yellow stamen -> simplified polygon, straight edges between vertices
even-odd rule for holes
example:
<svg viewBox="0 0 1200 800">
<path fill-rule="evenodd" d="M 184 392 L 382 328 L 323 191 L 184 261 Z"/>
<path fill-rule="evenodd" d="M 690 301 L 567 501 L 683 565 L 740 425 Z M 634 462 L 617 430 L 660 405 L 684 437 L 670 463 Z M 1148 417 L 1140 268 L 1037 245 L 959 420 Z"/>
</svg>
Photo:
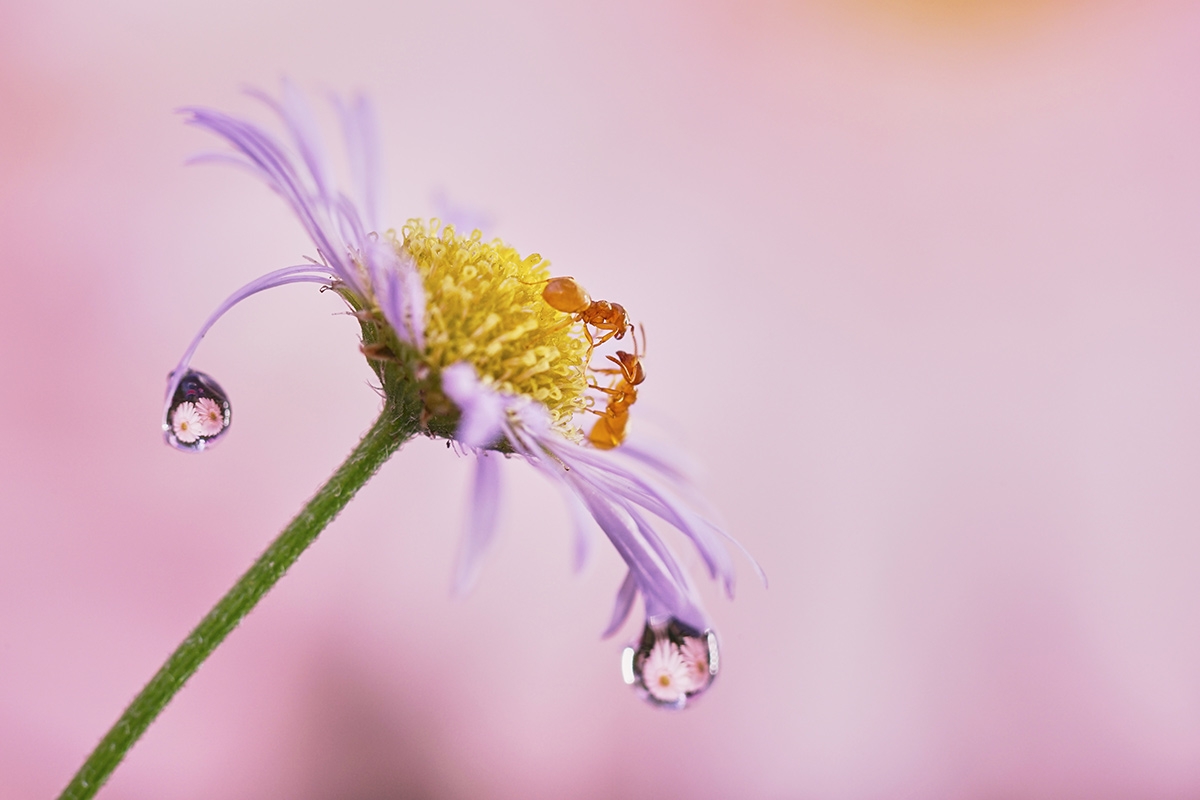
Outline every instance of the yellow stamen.
<svg viewBox="0 0 1200 800">
<path fill-rule="evenodd" d="M 483 381 L 502 391 L 528 396 L 548 407 L 557 427 L 576 438 L 579 434 L 570 421 L 585 404 L 587 342 L 578 325 L 562 325 L 562 314 L 543 300 L 541 294 L 550 264 L 535 253 L 522 258 L 517 251 L 499 240 L 484 243 L 479 230 L 462 237 L 452 225 L 440 226 L 439 221 L 409 220 L 402 229 L 402 241 L 389 231 L 394 246 L 407 252 L 417 264 L 427 296 L 424 361 L 436 371 L 463 360 L 472 364 Z"/>
</svg>

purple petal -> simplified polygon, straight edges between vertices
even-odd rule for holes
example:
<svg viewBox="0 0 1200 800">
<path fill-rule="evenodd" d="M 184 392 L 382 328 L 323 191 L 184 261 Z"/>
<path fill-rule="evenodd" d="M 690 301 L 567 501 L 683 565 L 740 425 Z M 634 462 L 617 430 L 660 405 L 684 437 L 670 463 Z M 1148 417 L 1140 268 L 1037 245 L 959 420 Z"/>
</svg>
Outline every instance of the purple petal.
<svg viewBox="0 0 1200 800">
<path fill-rule="evenodd" d="M 337 188 L 333 167 L 327 155 L 311 107 L 294 85 L 285 81 L 282 102 L 256 90 L 249 92 L 280 116 L 296 154 L 275 136 L 255 124 L 216 111 L 200 108 L 183 109 L 189 116 L 188 123 L 205 129 L 226 140 L 237 154 L 205 155 L 196 160 L 228 162 L 249 170 L 286 200 L 315 245 L 319 256 L 342 282 L 360 297 L 377 301 L 387 322 L 401 340 L 419 349 L 424 348 L 425 297 L 421 278 L 414 265 L 399 258 L 392 245 L 376 235 L 378 148 L 373 118 L 368 102 L 359 96 L 349 107 L 335 103 L 341 117 L 358 204 Z"/>
<path fill-rule="evenodd" d="M 482 453 L 476 457 L 476 467 L 473 480 L 472 496 L 466 529 L 458 559 L 453 590 L 457 593 L 464 592 L 472 586 L 478 577 L 483 557 L 493 540 L 496 531 L 500 490 L 499 470 L 500 456 Z"/>
<path fill-rule="evenodd" d="M 309 170 L 309 177 L 316 186 L 315 193 L 297 169 L 285 147 L 273 136 L 258 126 L 222 113 L 202 108 L 187 108 L 183 111 L 191 116 L 186 123 L 206 129 L 224 139 L 245 158 L 243 166 L 249 168 L 270 188 L 277 192 L 289 204 L 317 248 L 319 255 L 335 269 L 340 279 L 361 295 L 367 295 L 354 264 L 347 259 L 348 245 L 334 228 L 335 202 L 328 187 L 328 170 L 316 144 L 310 141 L 313 132 L 302 133 L 291 127 L 293 123 L 305 125 L 310 123 L 293 121 L 280 106 L 265 95 L 257 92 L 255 96 L 269 105 L 284 118 L 297 141 L 302 142 L 305 149 L 302 157 Z M 197 160 L 210 161 L 217 159 L 210 155 Z M 242 160 L 228 156 L 223 160 L 237 162 Z"/>
<path fill-rule="evenodd" d="M 365 96 L 357 95 L 348 105 L 335 98 L 334 103 L 341 121 L 344 137 L 347 142 L 352 178 L 357 200 L 362 210 L 365 223 L 370 230 L 379 230 L 380 197 L 377 176 L 382 173 L 382 159 L 380 154 L 378 130 L 372 105 Z"/>
<path fill-rule="evenodd" d="M 282 89 L 282 105 L 275 104 L 269 97 L 259 93 L 251 92 L 276 109 L 285 125 L 292 135 L 293 142 L 314 181 L 318 196 L 327 201 L 331 200 L 334 194 L 332 172 L 321 139 L 318 126 L 310 106 L 302 92 L 290 81 L 284 79 Z"/>
<path fill-rule="evenodd" d="M 642 595 L 648 619 L 675 618 L 701 631 L 707 627 L 707 620 L 689 577 L 647 518 L 651 513 L 680 530 L 699 550 L 714 577 L 721 577 L 729 591 L 733 580 L 732 562 L 721 538 L 726 534 L 673 493 L 676 486 L 684 492 L 687 488 L 679 473 L 655 469 L 654 458 L 629 457 L 595 451 L 568 441 L 552 427 L 546 407 L 516 396 L 502 394 L 480 383 L 472 367 L 456 364 L 452 373 L 443 377 L 444 388 L 464 412 L 463 433 L 477 424 L 474 417 L 489 418 L 488 434 L 494 429 L 503 433 L 515 452 L 551 480 L 569 489 L 576 499 L 568 502 L 577 518 L 580 503 L 606 535 L 628 567 L 633 588 L 622 587 L 613 623 L 618 627 L 635 595 Z"/>
<path fill-rule="evenodd" d="M 621 498 L 628 503 L 644 508 L 680 530 L 694 542 L 713 577 L 721 576 L 728 593 L 732 592 L 734 577 L 733 564 L 726 549 L 712 532 L 715 526 L 687 510 L 686 505 L 673 501 L 648 481 L 627 468 L 623 468 L 612 456 L 572 446 L 568 456 L 565 446 L 555 451 L 560 457 L 576 466 L 587 465 L 597 484 L 610 495 Z"/>
<path fill-rule="evenodd" d="M 442 370 L 442 389 L 461 411 L 462 415 L 455 438 L 468 447 L 481 448 L 494 443 L 501 433 L 505 415 L 504 401 L 502 397 L 484 387 L 478 379 L 473 366 L 463 361 Z"/>
<path fill-rule="evenodd" d="M 677 487 L 690 487 L 698 468 L 696 464 L 675 449 L 642 437 L 635 436 L 627 440 L 620 448 L 620 453 L 641 463 L 668 479 Z M 698 497 L 688 497 L 689 501 L 699 500 Z"/>
<path fill-rule="evenodd" d="M 649 608 L 661 608 L 693 625 L 700 621 L 703 630 L 703 615 L 699 614 L 697 604 L 690 595 L 689 587 L 680 584 L 673 573 L 679 568 L 664 563 L 657 552 L 647 544 L 640 531 L 630 525 L 619 510 L 606 501 L 599 492 L 574 476 L 568 479 L 576 488 L 581 499 L 631 570 Z"/>
<path fill-rule="evenodd" d="M 602 634 L 602 638 L 607 638 L 613 635 L 624 624 L 630 613 L 637 594 L 637 583 L 631 569 L 627 574 L 618 591 L 611 619 L 608 625 Z"/>
<path fill-rule="evenodd" d="M 403 263 L 399 254 L 388 243 L 368 239 L 364 256 L 378 302 L 385 319 L 401 340 L 421 351 L 424 347 L 424 320 L 425 298 L 423 283 L 414 265 Z"/>
<path fill-rule="evenodd" d="M 594 522 L 576 495 L 568 491 L 563 494 L 571 517 L 574 537 L 573 556 L 573 568 L 577 573 L 581 571 L 589 558 L 592 547 Z"/>
<path fill-rule="evenodd" d="M 170 374 L 167 388 L 165 413 L 169 408 L 175 393 L 201 340 L 218 319 L 235 305 L 245 299 L 259 292 L 279 286 L 296 283 L 313 283 L 330 284 L 333 280 L 329 269 L 311 264 L 305 264 L 280 269 L 259 277 L 234 292 L 207 319 L 189 345 L 180 361 Z"/>
</svg>

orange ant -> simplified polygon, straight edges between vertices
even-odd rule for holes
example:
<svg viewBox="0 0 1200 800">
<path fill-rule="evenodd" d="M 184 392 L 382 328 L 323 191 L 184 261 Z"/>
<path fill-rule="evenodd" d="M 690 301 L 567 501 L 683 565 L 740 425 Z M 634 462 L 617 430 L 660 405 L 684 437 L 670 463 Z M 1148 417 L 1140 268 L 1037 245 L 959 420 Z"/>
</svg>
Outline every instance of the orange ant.
<svg viewBox="0 0 1200 800">
<path fill-rule="evenodd" d="M 626 311 L 621 305 L 602 300 L 593 302 L 587 292 L 572 277 L 556 277 L 548 280 L 541 294 L 546 303 L 556 310 L 572 315 L 575 320 L 584 323 L 584 332 L 589 342 L 589 356 L 595 348 L 611 339 L 622 339 L 631 326 Z M 595 338 L 588 325 L 604 333 Z"/>
<path fill-rule="evenodd" d="M 621 376 L 613 387 L 604 387 L 589 382 L 589 387 L 608 395 L 607 406 L 601 411 L 592 411 L 599 417 L 587 437 L 591 444 L 600 449 L 613 449 L 623 443 L 629 418 L 629 409 L 637 400 L 637 386 L 644 382 L 645 375 L 637 345 L 635 328 L 634 334 L 635 352 L 617 351 L 615 356 L 607 356 L 618 368 L 594 369 L 597 374 L 612 374 Z"/>
</svg>

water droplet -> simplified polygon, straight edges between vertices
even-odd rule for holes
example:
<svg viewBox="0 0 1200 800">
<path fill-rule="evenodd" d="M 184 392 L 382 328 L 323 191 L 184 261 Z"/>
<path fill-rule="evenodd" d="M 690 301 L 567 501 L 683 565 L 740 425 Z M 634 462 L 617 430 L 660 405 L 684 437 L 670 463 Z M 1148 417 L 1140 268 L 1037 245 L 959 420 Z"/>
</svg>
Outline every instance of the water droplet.
<svg viewBox="0 0 1200 800">
<path fill-rule="evenodd" d="M 639 641 L 625 648 L 622 657 L 622 670 L 625 683 L 632 686 L 646 701 L 658 706 L 681 709 L 692 699 L 706 691 L 716 676 L 719 668 L 717 637 L 711 629 L 700 632 L 674 618 L 664 623 L 648 621 Z"/>
<path fill-rule="evenodd" d="M 226 394 L 216 382 L 205 373 L 189 370 L 179 382 L 163 421 L 164 436 L 168 444 L 182 451 L 198 452 L 214 445 L 227 431 L 231 422 L 231 406 Z"/>
</svg>

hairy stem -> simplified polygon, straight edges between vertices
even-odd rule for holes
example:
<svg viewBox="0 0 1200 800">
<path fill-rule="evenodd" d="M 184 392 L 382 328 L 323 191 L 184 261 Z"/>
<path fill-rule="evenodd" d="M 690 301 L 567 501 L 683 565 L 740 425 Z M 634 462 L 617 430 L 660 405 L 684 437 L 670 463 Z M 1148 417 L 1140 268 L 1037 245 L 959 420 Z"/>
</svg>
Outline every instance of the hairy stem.
<svg viewBox="0 0 1200 800">
<path fill-rule="evenodd" d="M 85 800 L 92 797 L 157 716 L 205 660 L 254 607 L 378 469 L 415 431 L 412 417 L 387 403 L 380 417 L 330 479 L 176 649 L 95 748 L 60 796 L 60 800 Z"/>
</svg>

